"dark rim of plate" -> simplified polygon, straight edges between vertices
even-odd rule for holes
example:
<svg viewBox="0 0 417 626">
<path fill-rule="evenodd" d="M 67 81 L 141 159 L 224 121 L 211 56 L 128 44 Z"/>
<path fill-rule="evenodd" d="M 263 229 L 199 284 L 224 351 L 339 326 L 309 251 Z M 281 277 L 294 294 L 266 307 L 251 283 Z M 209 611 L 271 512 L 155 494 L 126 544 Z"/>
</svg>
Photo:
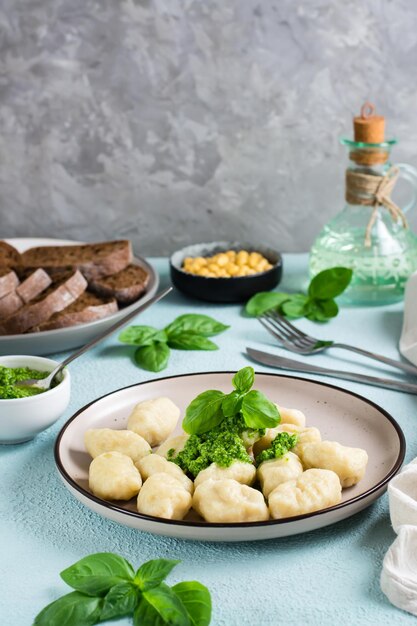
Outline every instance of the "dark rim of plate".
<svg viewBox="0 0 417 626">
<path fill-rule="evenodd" d="M 282 254 L 267 245 L 255 245 L 245 242 L 235 242 L 220 241 L 218 242 L 194 244 L 178 250 L 172 254 L 169 260 L 171 267 L 184 275 L 193 277 L 197 279 L 216 280 L 230 281 L 231 280 L 253 279 L 274 271 L 282 265 Z M 212 277 L 202 276 L 185 272 L 182 266 L 185 256 L 188 256 L 187 251 L 194 248 L 199 249 L 213 249 L 206 253 L 212 255 L 232 249 L 239 249 L 246 250 L 250 252 L 258 252 L 264 256 L 272 265 L 272 267 L 262 272 L 246 276 L 216 277 Z M 178 264 L 177 257 L 181 257 L 181 263 Z M 276 257 L 275 261 L 270 257 Z M 204 254 L 199 255 L 204 257 Z"/>
<path fill-rule="evenodd" d="M 79 409 L 63 426 L 57 437 L 54 448 L 54 456 L 57 467 L 64 480 L 82 495 L 103 507 L 124 515 L 168 526 L 177 526 L 197 528 L 243 528 L 271 526 L 299 521 L 341 509 L 367 498 L 384 487 L 399 470 L 404 460 L 406 449 L 405 437 L 401 428 L 394 418 L 377 404 L 361 395 L 334 385 L 301 377 L 291 376 L 265 372 L 255 372 L 255 376 L 265 376 L 298 380 L 311 384 L 319 385 L 333 389 L 359 399 L 381 412 L 393 426 L 398 436 L 400 448 L 396 462 L 383 479 L 363 493 L 337 505 L 306 514 L 274 520 L 255 522 L 221 523 L 199 522 L 179 520 L 169 520 L 128 510 L 95 496 L 89 491 L 79 486 L 67 472 L 64 467 L 60 457 L 60 446 L 61 440 L 70 423 L 80 414 L 90 406 L 104 398 L 125 389 L 159 382 L 165 380 L 196 376 L 215 374 L 235 374 L 235 371 L 218 371 L 200 372 L 163 377 L 149 381 L 144 381 L 115 390 L 96 399 Z"/>
</svg>

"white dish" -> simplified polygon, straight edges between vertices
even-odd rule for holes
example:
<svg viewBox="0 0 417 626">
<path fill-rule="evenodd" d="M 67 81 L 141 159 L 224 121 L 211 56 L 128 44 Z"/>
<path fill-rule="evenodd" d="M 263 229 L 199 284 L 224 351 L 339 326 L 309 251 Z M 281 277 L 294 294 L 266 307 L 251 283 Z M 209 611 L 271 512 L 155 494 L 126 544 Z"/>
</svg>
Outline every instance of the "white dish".
<svg viewBox="0 0 417 626">
<path fill-rule="evenodd" d="M 134 501 L 127 503 L 107 502 L 91 494 L 88 488 L 88 470 L 91 459 L 85 450 L 83 440 L 84 432 L 89 428 L 125 428 L 129 413 L 137 402 L 159 396 L 169 396 L 180 408 L 183 416 L 186 407 L 195 396 L 208 389 L 230 391 L 232 372 L 213 372 L 169 377 L 138 384 L 121 389 L 96 400 L 79 410 L 62 428 L 55 445 L 55 460 L 64 484 L 75 497 L 90 509 L 107 518 L 133 528 L 157 534 L 193 540 L 234 541 L 260 540 L 286 536 L 309 531 L 340 521 L 367 507 L 385 491 L 389 480 L 399 471 L 405 455 L 405 439 L 400 427 L 390 415 L 376 404 L 358 395 L 335 386 L 294 377 L 275 374 L 257 374 L 254 386 L 282 406 L 298 408 L 306 414 L 308 426 L 318 426 L 324 438 L 338 441 L 344 445 L 365 448 L 370 458 L 365 477 L 356 486 L 343 490 L 341 503 L 328 509 L 306 515 L 274 521 L 232 524 L 216 524 L 189 520 L 179 521 L 165 520 L 140 514 L 136 510 Z"/>
<path fill-rule="evenodd" d="M 53 424 L 65 411 L 70 401 L 70 375 L 67 369 L 64 369 L 61 382 L 53 388 L 39 394 L 22 398 L 6 399 L 0 399 L 0 444 L 16 444 L 28 441 Z M 58 362 L 43 357 L 24 355 L 0 357 L 0 366 L 13 368 L 22 367 L 28 367 L 35 370 L 51 372 L 57 367 Z"/>
<path fill-rule="evenodd" d="M 129 312 L 139 301 L 132 304 L 105 318 L 91 322 L 61 329 L 15 335 L 0 336 L 0 355 L 15 354 L 27 354 L 44 355 L 73 349 L 87 343 Z M 35 238 L 24 238 L 20 239 L 5 239 L 21 253 L 30 247 L 53 245 L 76 245 L 80 242 L 66 240 Z M 159 283 L 159 277 L 153 267 L 140 257 L 135 257 L 135 261 L 150 274 L 150 281 L 146 292 L 140 299 L 141 304 L 147 301 L 156 293 Z"/>
</svg>

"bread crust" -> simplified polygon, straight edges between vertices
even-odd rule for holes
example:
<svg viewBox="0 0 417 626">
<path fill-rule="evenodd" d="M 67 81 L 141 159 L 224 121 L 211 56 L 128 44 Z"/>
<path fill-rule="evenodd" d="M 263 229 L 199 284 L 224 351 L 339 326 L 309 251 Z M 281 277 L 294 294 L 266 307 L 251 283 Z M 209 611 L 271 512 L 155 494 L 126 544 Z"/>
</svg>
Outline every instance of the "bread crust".
<svg viewBox="0 0 417 626">
<path fill-rule="evenodd" d="M 87 282 L 83 275 L 77 270 L 56 283 L 54 283 L 45 291 L 28 303 L 23 306 L 15 313 L 7 318 L 0 326 L 0 334 L 18 334 L 23 333 L 34 326 L 37 326 L 48 320 L 53 314 L 62 310 L 73 302 L 86 290 Z"/>
<path fill-rule="evenodd" d="M 40 268 L 36 270 L 16 288 L 16 292 L 20 297 L 24 303 L 27 303 L 38 296 L 44 290 L 51 285 L 53 279 L 42 269 Z"/>
<path fill-rule="evenodd" d="M 20 263 L 21 258 L 21 254 L 11 245 L 5 241 L 0 240 L 0 266 L 12 266 Z"/>
<path fill-rule="evenodd" d="M 141 266 L 131 264 L 121 271 L 110 276 L 95 280 L 90 281 L 89 288 L 96 293 L 102 296 L 112 297 L 116 298 L 119 303 L 125 305 L 129 304 L 135 301 L 144 293 L 149 282 L 149 275 Z"/>
<path fill-rule="evenodd" d="M 0 299 L 11 292 L 16 290 L 19 284 L 19 280 L 16 274 L 12 269 L 4 267 L 5 268 L 0 268 Z"/>
<path fill-rule="evenodd" d="M 49 274 L 53 276 L 54 272 L 71 269 L 77 269 L 84 275 L 87 280 L 93 280 L 119 272 L 133 261 L 133 254 L 130 241 L 126 240 L 113 241 L 80 245 L 60 246 L 45 246 L 30 248 L 21 255 L 20 266 L 25 269 L 35 269 L 41 267 Z"/>
<path fill-rule="evenodd" d="M 68 327 L 86 323 L 98 320 L 108 316 L 116 312 L 118 308 L 116 300 L 112 298 L 100 298 L 88 292 L 84 292 L 75 302 L 60 312 L 53 314 L 50 319 L 42 324 L 31 329 L 31 332 L 36 332 Z"/>
</svg>

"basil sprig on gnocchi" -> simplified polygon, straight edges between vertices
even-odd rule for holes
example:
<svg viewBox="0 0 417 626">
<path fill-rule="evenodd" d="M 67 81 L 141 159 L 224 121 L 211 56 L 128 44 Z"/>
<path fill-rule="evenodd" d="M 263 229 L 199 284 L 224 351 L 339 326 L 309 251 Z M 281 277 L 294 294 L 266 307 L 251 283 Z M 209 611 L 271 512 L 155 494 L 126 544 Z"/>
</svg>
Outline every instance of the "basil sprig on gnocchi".
<svg viewBox="0 0 417 626">
<path fill-rule="evenodd" d="M 249 366 L 238 371 L 232 379 L 234 390 L 227 394 L 217 390 L 209 390 L 200 394 L 188 405 L 182 425 L 185 432 L 189 434 L 201 434 L 209 431 L 220 424 L 227 418 L 240 414 L 249 429 L 273 428 L 277 426 L 280 420 L 279 412 L 275 404 L 269 400 L 262 392 L 250 389 L 254 383 L 254 369 Z"/>
</svg>

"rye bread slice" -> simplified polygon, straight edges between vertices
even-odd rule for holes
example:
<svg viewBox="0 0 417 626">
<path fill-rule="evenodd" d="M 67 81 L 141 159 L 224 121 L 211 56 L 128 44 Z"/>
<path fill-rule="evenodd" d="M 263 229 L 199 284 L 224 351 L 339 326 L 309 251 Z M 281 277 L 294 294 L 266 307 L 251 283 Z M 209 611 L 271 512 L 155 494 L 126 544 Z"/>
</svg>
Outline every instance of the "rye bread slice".
<svg viewBox="0 0 417 626">
<path fill-rule="evenodd" d="M 17 311 L 24 305 L 23 301 L 20 297 L 15 290 L 0 298 L 0 320 L 4 320 L 15 313 Z"/>
<path fill-rule="evenodd" d="M 87 282 L 80 272 L 76 270 L 52 285 L 39 295 L 27 304 L 22 307 L 15 313 L 7 318 L 0 326 L 0 334 L 16 334 L 23 333 L 34 326 L 37 326 L 45 322 L 55 313 L 60 311 L 74 302 L 85 290 L 87 286 Z"/>
<path fill-rule="evenodd" d="M 12 266 L 16 264 L 20 263 L 21 255 L 15 248 L 6 242 L 0 239 L 0 266 Z"/>
<path fill-rule="evenodd" d="M 119 272 L 107 277 L 102 278 L 98 280 L 93 280 L 89 282 L 89 288 L 96 293 L 103 296 L 111 297 L 115 297 L 120 304 L 128 304 L 133 302 L 138 299 L 141 294 L 145 291 L 149 281 L 150 276 L 143 268 L 137 265 L 130 265 Z"/>
<path fill-rule="evenodd" d="M 38 296 L 44 290 L 51 285 L 53 279 L 42 269 L 40 268 L 36 270 L 16 288 L 16 292 L 23 302 L 23 303 L 27 303 Z"/>
<path fill-rule="evenodd" d="M 115 241 L 80 245 L 60 246 L 48 246 L 31 248 L 22 253 L 20 264 L 23 269 L 33 269 L 41 267 L 52 276 L 58 271 L 73 269 L 78 269 L 88 280 L 96 279 L 116 273 L 125 268 L 133 259 L 131 244 L 128 240 Z"/>
<path fill-rule="evenodd" d="M 0 299 L 11 292 L 15 291 L 19 284 L 19 280 L 15 272 L 11 269 L 7 267 L 0 267 Z"/>
<path fill-rule="evenodd" d="M 101 298 L 87 291 L 81 294 L 77 300 L 60 312 L 53 314 L 50 319 L 42 324 L 31 329 L 31 332 L 35 332 L 68 327 L 90 322 L 106 317 L 114 313 L 119 309 L 115 298 Z"/>
</svg>

